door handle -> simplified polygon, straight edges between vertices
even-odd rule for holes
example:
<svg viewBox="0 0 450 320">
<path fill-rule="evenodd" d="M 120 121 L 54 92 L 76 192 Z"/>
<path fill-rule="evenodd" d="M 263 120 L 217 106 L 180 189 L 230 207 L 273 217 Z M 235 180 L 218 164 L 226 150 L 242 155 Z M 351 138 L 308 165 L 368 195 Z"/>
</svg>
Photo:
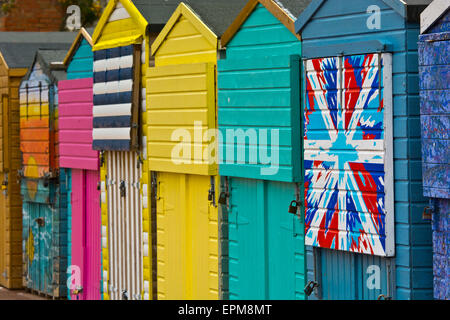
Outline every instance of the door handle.
<svg viewBox="0 0 450 320">
<path fill-rule="evenodd" d="M 43 217 L 39 217 L 35 219 L 35 222 L 39 225 L 37 226 L 41 227 L 45 226 L 45 218 Z"/>
</svg>

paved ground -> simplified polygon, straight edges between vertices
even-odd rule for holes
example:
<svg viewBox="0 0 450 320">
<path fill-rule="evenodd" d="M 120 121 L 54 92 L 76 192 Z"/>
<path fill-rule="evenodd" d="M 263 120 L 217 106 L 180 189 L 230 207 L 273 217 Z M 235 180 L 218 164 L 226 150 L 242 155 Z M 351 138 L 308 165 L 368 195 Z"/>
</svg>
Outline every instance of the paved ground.
<svg viewBox="0 0 450 320">
<path fill-rule="evenodd" d="M 46 298 L 38 296 L 39 295 L 30 294 L 22 290 L 9 290 L 2 287 L 0 287 L 0 300 L 46 300 Z"/>
</svg>

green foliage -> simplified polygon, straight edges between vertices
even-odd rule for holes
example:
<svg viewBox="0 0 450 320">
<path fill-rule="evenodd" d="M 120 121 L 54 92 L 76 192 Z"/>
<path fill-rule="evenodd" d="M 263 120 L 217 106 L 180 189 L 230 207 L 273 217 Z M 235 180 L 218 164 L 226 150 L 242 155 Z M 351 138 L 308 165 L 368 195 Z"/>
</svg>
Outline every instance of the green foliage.
<svg viewBox="0 0 450 320">
<path fill-rule="evenodd" d="M 13 8 L 15 4 L 15 0 L 3 0 L 5 1 L 0 1 L 1 7 L 1 12 L 5 14 L 9 13 L 12 8 Z"/>
</svg>

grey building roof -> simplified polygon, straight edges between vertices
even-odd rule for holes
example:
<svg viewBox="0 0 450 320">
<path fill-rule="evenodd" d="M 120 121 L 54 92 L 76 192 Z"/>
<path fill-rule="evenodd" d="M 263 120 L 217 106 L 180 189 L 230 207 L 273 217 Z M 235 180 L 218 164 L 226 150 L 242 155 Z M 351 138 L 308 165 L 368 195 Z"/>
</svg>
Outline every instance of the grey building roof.
<svg viewBox="0 0 450 320">
<path fill-rule="evenodd" d="M 9 68 L 29 68 L 32 62 L 38 49 L 52 49 L 67 50 L 69 49 L 77 34 L 77 32 L 0 32 L 0 51 L 4 58 Z"/>
<path fill-rule="evenodd" d="M 297 18 L 310 3 L 313 0 L 274 0 L 280 7 L 289 13 L 290 13 L 292 19 L 296 21 Z"/>
<path fill-rule="evenodd" d="M 246 4 L 249 0 L 186 0 L 182 1 L 178 0 L 136 0 L 132 2 L 151 25 L 164 25 L 168 20 L 181 2 L 183 2 L 194 10 L 201 18 L 212 30 L 216 35 L 221 36 Z M 295 2 L 295 0 L 291 0 L 290 1 Z"/>
</svg>

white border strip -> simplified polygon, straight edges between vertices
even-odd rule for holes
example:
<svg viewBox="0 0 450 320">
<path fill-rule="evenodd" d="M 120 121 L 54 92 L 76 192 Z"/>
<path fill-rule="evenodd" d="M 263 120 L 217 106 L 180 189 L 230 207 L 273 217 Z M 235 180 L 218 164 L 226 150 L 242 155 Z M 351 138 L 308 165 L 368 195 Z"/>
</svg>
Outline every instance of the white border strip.
<svg viewBox="0 0 450 320">
<path fill-rule="evenodd" d="M 394 186 L 394 171 L 393 148 L 393 99 L 392 76 L 392 54 L 388 53 L 382 53 L 383 67 L 383 87 L 384 93 L 383 97 L 384 105 L 384 130 L 385 150 L 385 187 L 386 233 L 386 248 L 385 253 L 387 257 L 391 257 L 395 255 L 395 218 L 394 211 L 395 207 Z"/>
</svg>

